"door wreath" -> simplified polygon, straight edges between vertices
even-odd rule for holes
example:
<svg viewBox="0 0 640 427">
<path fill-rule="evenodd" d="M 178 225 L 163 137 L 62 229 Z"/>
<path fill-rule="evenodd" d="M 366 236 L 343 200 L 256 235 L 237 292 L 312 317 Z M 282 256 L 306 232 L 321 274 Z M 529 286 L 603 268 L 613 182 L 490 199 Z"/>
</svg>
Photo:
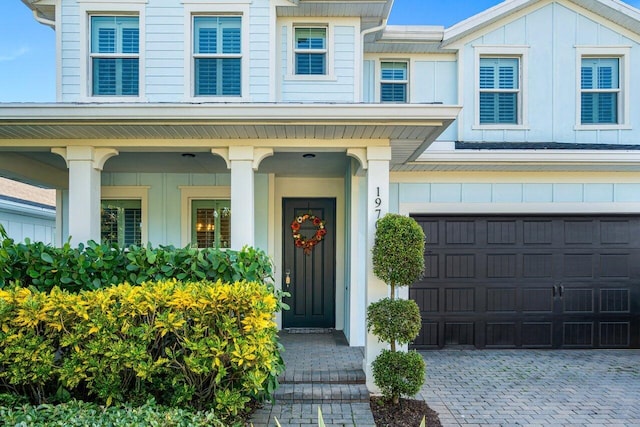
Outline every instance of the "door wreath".
<svg viewBox="0 0 640 427">
<path fill-rule="evenodd" d="M 291 228 L 295 247 L 303 248 L 305 254 L 309 255 L 315 246 L 322 241 L 327 232 L 325 228 L 325 221 L 319 217 L 311 214 L 305 214 L 295 218 L 291 224 Z M 302 224 L 309 220 L 310 220 L 316 229 L 316 231 L 312 237 L 307 237 L 300 232 Z"/>
</svg>

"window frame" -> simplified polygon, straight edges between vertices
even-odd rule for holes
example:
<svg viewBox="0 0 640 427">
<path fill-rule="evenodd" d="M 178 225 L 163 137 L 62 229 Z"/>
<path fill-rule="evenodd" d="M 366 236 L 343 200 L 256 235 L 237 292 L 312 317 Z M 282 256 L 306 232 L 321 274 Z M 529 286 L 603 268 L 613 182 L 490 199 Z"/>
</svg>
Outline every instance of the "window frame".
<svg viewBox="0 0 640 427">
<path fill-rule="evenodd" d="M 250 13 L 249 2 L 245 0 L 238 0 L 232 3 L 226 2 L 213 4 L 209 1 L 189 0 L 183 0 L 184 6 L 184 81 L 184 101 L 189 102 L 207 102 L 216 103 L 233 102 L 233 103 L 250 101 L 249 86 L 249 79 L 250 71 L 249 67 L 250 49 L 249 41 L 250 37 L 249 32 Z M 217 16 L 221 17 L 236 16 L 241 18 L 240 36 L 241 40 L 241 68 L 240 96 L 216 95 L 195 95 L 195 73 L 194 48 L 195 44 L 194 33 L 194 16 Z"/>
<path fill-rule="evenodd" d="M 408 59 L 388 58 L 378 59 L 376 64 L 377 66 L 376 74 L 377 84 L 377 97 L 378 102 L 388 104 L 401 104 L 410 103 L 410 78 L 411 61 Z M 405 101 L 382 101 L 382 84 L 405 84 Z M 406 66 L 406 75 L 404 80 L 386 80 L 382 78 L 383 63 L 404 63 Z"/>
<path fill-rule="evenodd" d="M 631 129 L 630 120 L 630 98 L 629 94 L 630 82 L 630 59 L 629 61 L 631 47 L 627 46 L 580 46 L 576 48 L 576 67 L 575 76 L 576 98 L 576 114 L 574 130 L 604 130 Z M 581 82 L 582 72 L 582 61 L 589 58 L 600 59 L 618 59 L 618 76 L 619 82 L 617 106 L 617 123 L 596 123 L 582 124 L 582 95 L 583 91 Z"/>
<path fill-rule="evenodd" d="M 478 130 L 526 130 L 529 128 L 528 121 L 528 90 L 527 86 L 528 80 L 527 76 L 528 70 L 528 46 L 475 46 L 474 52 L 475 56 L 474 77 L 474 123 L 471 129 Z M 480 123 L 480 93 L 484 91 L 480 87 L 480 63 L 482 58 L 493 58 L 518 59 L 518 89 L 513 91 L 517 93 L 516 108 L 516 123 Z M 496 92 L 496 90 L 492 89 L 484 92 Z"/>
<path fill-rule="evenodd" d="M 182 247 L 191 246 L 192 234 L 192 200 L 231 200 L 231 187 L 227 186 L 177 186 L 180 191 L 181 202 L 181 243 Z"/>
<path fill-rule="evenodd" d="M 140 102 L 145 100 L 146 94 L 146 76 L 145 69 L 146 59 L 145 48 L 146 44 L 145 23 L 145 5 L 143 0 L 132 0 L 128 2 L 119 2 L 114 6 L 113 2 L 92 1 L 78 0 L 80 16 L 83 17 L 80 21 L 80 64 L 79 71 L 81 80 L 78 101 L 91 102 L 99 101 L 108 103 L 127 102 Z M 93 75 L 91 52 L 91 16 L 138 16 L 138 40 L 139 44 L 138 53 L 138 95 L 93 95 Z"/>
<path fill-rule="evenodd" d="M 101 188 L 100 201 L 101 205 L 104 200 L 140 200 L 141 216 L 141 244 L 145 245 L 149 242 L 148 229 L 148 196 L 149 186 L 102 186 Z"/>
<path fill-rule="evenodd" d="M 293 73 L 297 76 L 310 76 L 315 77 L 328 75 L 328 27 L 319 25 L 306 25 L 298 24 L 293 26 L 293 62 L 294 60 L 293 69 Z M 297 30 L 324 30 L 324 48 L 315 48 L 311 47 L 303 48 L 297 46 Z M 322 55 L 324 58 L 324 73 L 298 73 L 298 63 L 297 56 L 300 55 Z"/>
<path fill-rule="evenodd" d="M 210 248 L 219 249 L 226 249 L 230 248 L 231 242 L 231 199 L 217 199 L 190 199 L 191 227 L 191 235 L 190 246 L 200 249 Z M 198 242 L 199 223 L 194 227 L 194 218 L 198 217 L 197 211 L 194 211 L 194 204 L 198 203 L 203 205 L 195 209 L 214 209 L 213 219 L 214 223 L 213 233 L 213 246 L 205 246 L 199 247 Z M 222 223 L 222 218 L 224 217 L 225 207 L 226 207 L 229 218 L 228 228 L 229 238 L 225 241 L 227 246 L 220 244 L 223 242 L 221 233 Z M 220 205 L 227 205 L 221 208 Z M 206 232 L 209 230 L 202 230 Z"/>
<path fill-rule="evenodd" d="M 334 29 L 336 22 L 325 22 L 314 19 L 296 18 L 283 23 L 283 30 L 285 31 L 286 49 L 286 72 L 285 81 L 336 81 L 335 70 L 334 47 Z M 296 74 L 296 43 L 295 28 L 326 28 L 325 66 L 326 67 L 325 74 Z"/>
</svg>

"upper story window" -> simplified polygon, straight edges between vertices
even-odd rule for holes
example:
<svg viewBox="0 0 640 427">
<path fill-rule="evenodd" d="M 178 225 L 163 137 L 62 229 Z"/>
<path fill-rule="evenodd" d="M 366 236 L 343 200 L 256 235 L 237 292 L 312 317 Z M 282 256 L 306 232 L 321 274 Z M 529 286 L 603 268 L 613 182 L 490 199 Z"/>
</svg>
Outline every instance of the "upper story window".
<svg viewBox="0 0 640 427">
<path fill-rule="evenodd" d="M 618 124 L 620 91 L 621 89 L 620 83 L 619 58 L 582 58 L 581 73 L 580 77 L 581 93 L 580 105 L 581 109 L 581 124 Z"/>
<path fill-rule="evenodd" d="M 294 27 L 295 37 L 294 45 L 295 65 L 295 75 L 327 75 L 327 27 Z"/>
<path fill-rule="evenodd" d="M 139 18 L 135 16 L 91 16 L 91 37 L 90 50 L 92 73 L 92 96 L 138 96 L 139 92 Z"/>
<path fill-rule="evenodd" d="M 519 107 L 521 103 L 520 76 L 520 58 L 512 57 L 481 57 L 479 71 L 479 121 L 480 125 L 493 124 L 506 124 L 515 125 L 519 123 L 520 117 Z"/>
<path fill-rule="evenodd" d="M 242 66 L 241 37 L 241 16 L 194 16 L 193 21 L 194 34 L 193 50 L 195 90 L 195 96 L 241 96 L 242 78 L 241 74 Z"/>
<path fill-rule="evenodd" d="M 384 103 L 407 103 L 407 98 L 408 74 L 407 72 L 408 66 L 407 62 L 381 62 L 380 67 L 380 101 Z"/>
</svg>

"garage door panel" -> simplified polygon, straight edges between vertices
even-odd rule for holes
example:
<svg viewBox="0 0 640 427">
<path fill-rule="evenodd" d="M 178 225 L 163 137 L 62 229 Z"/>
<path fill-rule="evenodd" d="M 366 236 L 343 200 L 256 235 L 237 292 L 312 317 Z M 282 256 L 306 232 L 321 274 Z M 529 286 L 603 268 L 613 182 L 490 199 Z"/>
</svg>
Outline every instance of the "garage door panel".
<svg viewBox="0 0 640 427">
<path fill-rule="evenodd" d="M 431 233 L 425 253 L 426 276 L 410 288 L 410 297 L 418 302 L 423 319 L 422 331 L 412 346 L 419 348 L 439 348 L 450 345 L 473 345 L 479 348 L 491 347 L 496 348 L 640 348 L 640 218 L 625 216 L 500 216 L 425 216 L 416 218 L 423 228 Z"/>
</svg>

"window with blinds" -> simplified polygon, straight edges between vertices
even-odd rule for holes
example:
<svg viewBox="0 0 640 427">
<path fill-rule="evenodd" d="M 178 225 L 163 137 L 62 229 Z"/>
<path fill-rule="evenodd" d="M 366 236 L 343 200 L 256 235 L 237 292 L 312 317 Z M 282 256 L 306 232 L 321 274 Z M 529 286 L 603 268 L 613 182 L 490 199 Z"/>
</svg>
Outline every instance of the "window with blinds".
<svg viewBox="0 0 640 427">
<path fill-rule="evenodd" d="M 104 243 L 111 244 L 115 243 L 122 247 L 126 247 L 132 245 L 141 246 L 142 224 L 141 200 L 103 200 L 101 203 L 101 238 Z"/>
<path fill-rule="evenodd" d="M 327 75 L 327 28 L 321 27 L 294 27 L 295 39 L 294 45 L 295 67 L 295 75 Z"/>
<path fill-rule="evenodd" d="M 582 58 L 581 65 L 581 97 L 580 101 L 581 113 L 580 115 L 582 124 L 618 124 L 618 118 L 620 91 L 619 66 L 619 58 Z"/>
<path fill-rule="evenodd" d="M 90 51 L 92 72 L 92 96 L 139 96 L 139 18 L 135 16 L 91 16 L 91 47 Z"/>
<path fill-rule="evenodd" d="M 520 89 L 519 74 L 519 58 L 480 58 L 479 77 L 479 124 L 519 124 Z"/>
<path fill-rule="evenodd" d="M 193 54 L 195 75 L 195 96 L 241 96 L 241 63 L 242 59 L 241 44 L 241 16 L 195 16 L 193 20 L 194 36 Z"/>
<path fill-rule="evenodd" d="M 191 200 L 191 243 L 193 247 L 202 248 L 226 248 L 230 247 L 231 239 L 231 213 L 229 200 Z"/>
<path fill-rule="evenodd" d="M 381 72 L 380 79 L 380 101 L 383 103 L 407 103 L 407 98 L 408 74 L 407 72 L 408 66 L 407 62 L 381 62 L 380 68 Z"/>
</svg>

